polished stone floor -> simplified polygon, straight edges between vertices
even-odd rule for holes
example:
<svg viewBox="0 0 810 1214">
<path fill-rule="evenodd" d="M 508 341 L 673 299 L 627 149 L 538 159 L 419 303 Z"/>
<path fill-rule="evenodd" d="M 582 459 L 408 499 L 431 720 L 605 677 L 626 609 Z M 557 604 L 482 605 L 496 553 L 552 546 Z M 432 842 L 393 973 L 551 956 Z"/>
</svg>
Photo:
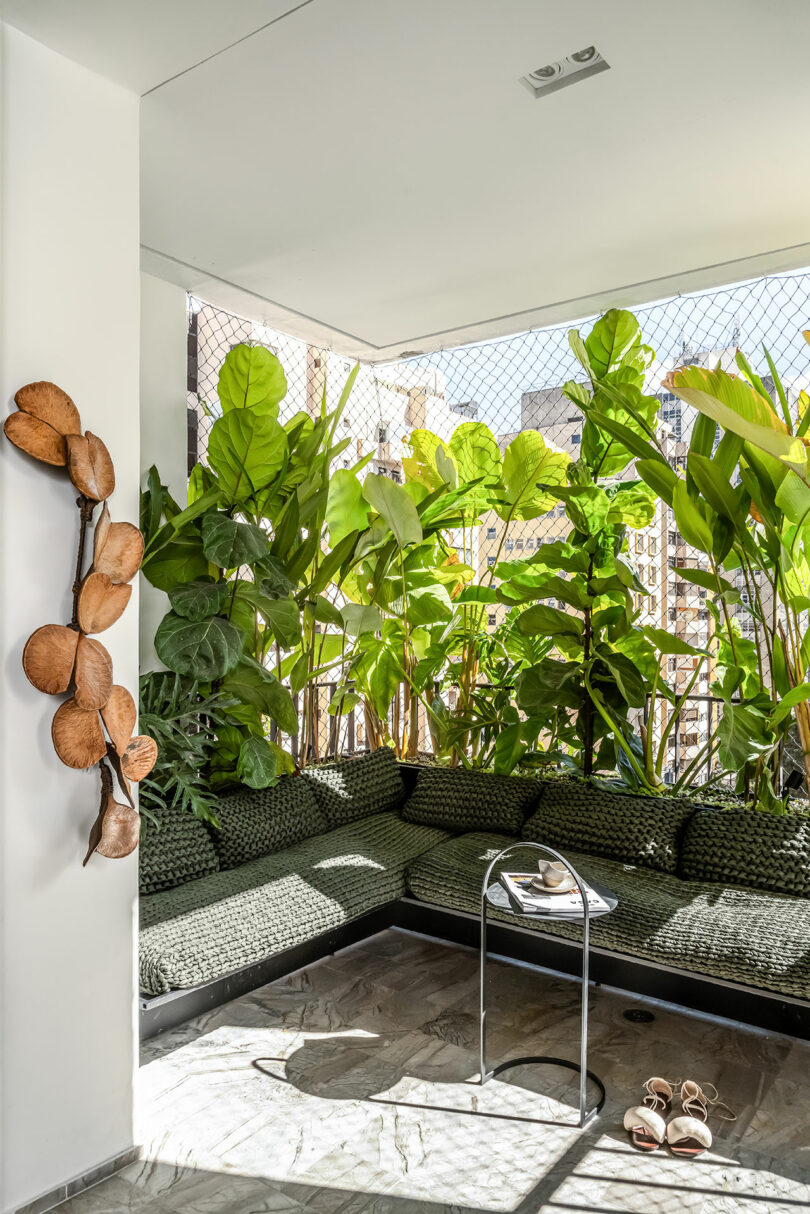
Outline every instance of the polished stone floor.
<svg viewBox="0 0 810 1214">
<path fill-rule="evenodd" d="M 584 1133 L 574 1128 L 574 1083 L 560 1070 L 521 1067 L 481 1088 L 474 1082 L 477 1071 L 477 955 L 471 951 L 390 930 L 144 1044 L 140 1078 L 140 1130 L 146 1158 L 59 1208 L 60 1214 L 255 1214 L 302 1211 L 324 1214 L 514 1211 L 519 1214 L 603 1211 L 648 1214 L 725 1214 L 732 1211 L 797 1214 L 810 1208 L 810 1045 L 647 1004 L 656 1017 L 651 1023 L 627 1022 L 622 1013 L 642 1002 L 603 988 L 591 994 L 591 1066 L 607 1084 L 605 1111 Z M 495 961 L 490 969 L 490 1037 L 492 1060 L 540 1052 L 577 1057 L 579 987 L 575 982 Z M 714 1122 L 715 1146 L 699 1160 L 678 1160 L 662 1150 L 646 1157 L 632 1150 L 622 1129 L 623 1110 L 639 1098 L 640 1084 L 652 1074 L 714 1083 L 739 1116 L 735 1123 Z"/>
</svg>

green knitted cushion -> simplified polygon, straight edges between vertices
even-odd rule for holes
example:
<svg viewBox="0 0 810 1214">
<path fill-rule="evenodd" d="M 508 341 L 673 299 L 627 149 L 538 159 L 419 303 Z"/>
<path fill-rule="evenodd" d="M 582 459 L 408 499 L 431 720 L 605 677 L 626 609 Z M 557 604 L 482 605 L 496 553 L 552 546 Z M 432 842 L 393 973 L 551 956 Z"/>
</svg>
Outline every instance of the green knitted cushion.
<svg viewBox="0 0 810 1214">
<path fill-rule="evenodd" d="M 283 776 L 274 787 L 261 790 L 246 789 L 223 798 L 216 810 L 222 828 L 211 832 L 222 870 L 229 869 L 264 855 L 280 851 L 328 829 L 327 822 L 314 797 L 311 783 L 296 776 Z"/>
<path fill-rule="evenodd" d="M 572 851 L 567 856 L 584 879 L 602 884 L 618 896 L 617 909 L 590 922 L 591 946 L 665 966 L 808 1000 L 810 996 L 810 919 L 805 900 L 789 896 L 693 881 Z M 487 865 L 505 845 L 503 836 L 473 833 L 445 840 L 408 862 L 407 881 L 412 895 L 423 901 L 476 915 L 480 909 L 481 888 Z M 581 922 L 556 922 L 537 917 L 520 916 L 489 906 L 488 917 L 543 934 L 581 942 Z M 504 866 L 511 869 L 536 864 L 536 855 L 516 853 Z"/>
<path fill-rule="evenodd" d="M 176 808 L 168 808 L 161 812 L 159 825 L 149 822 L 142 831 L 139 853 L 139 886 L 142 895 L 169 889 L 219 870 L 219 860 L 205 825 L 189 811 Z"/>
<path fill-rule="evenodd" d="M 487 830 L 518 834 L 525 818 L 537 801 L 540 788 L 534 779 L 500 776 L 484 771 L 437 767 L 427 767 L 419 771 L 414 790 L 404 806 L 402 815 L 405 820 L 438 827 L 455 832 Z"/>
<path fill-rule="evenodd" d="M 685 799 L 644 797 L 603 791 L 580 781 L 546 783 L 536 813 L 526 822 L 522 833 L 524 838 L 547 844 L 564 853 L 569 848 L 668 873 L 677 872 L 680 840 L 686 821 L 695 807 Z"/>
<path fill-rule="evenodd" d="M 396 901 L 405 894 L 405 869 L 409 861 L 444 838 L 442 832 L 402 822 L 394 813 L 382 813 L 297 843 L 284 851 L 140 900 L 140 988 L 151 995 L 198 985 L 315 938 L 370 911 Z M 373 992 L 363 992 L 360 997 L 373 1003 Z"/>
<path fill-rule="evenodd" d="M 810 898 L 810 817 L 798 813 L 776 814 L 745 809 L 735 810 L 699 808 L 689 820 L 683 842 L 680 873 L 685 879 L 718 882 Z"/>
<path fill-rule="evenodd" d="M 390 748 L 382 747 L 376 751 L 332 764 L 308 768 L 303 774 L 310 783 L 316 800 L 331 829 L 374 814 L 399 808 L 404 796 L 404 787 L 395 754 Z"/>
</svg>

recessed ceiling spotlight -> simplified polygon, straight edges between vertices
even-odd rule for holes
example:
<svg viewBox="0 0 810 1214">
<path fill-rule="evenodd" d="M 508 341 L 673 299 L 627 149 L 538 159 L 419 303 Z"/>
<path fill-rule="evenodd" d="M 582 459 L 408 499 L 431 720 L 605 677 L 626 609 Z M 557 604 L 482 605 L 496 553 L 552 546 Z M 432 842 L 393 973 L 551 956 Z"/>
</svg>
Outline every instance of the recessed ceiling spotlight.
<svg viewBox="0 0 810 1214">
<path fill-rule="evenodd" d="M 559 89 L 583 80 L 587 77 L 608 70 L 609 65 L 594 46 L 589 46 L 571 54 L 560 61 L 545 65 L 520 78 L 520 82 L 537 98 L 547 96 Z"/>
</svg>

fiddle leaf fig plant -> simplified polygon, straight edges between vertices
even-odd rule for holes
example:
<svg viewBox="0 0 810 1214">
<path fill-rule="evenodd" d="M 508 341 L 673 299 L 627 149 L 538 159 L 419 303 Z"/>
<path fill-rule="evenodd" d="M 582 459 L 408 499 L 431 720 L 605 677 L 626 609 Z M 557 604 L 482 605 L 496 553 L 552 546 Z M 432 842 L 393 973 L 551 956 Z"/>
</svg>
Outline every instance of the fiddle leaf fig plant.
<svg viewBox="0 0 810 1214">
<path fill-rule="evenodd" d="M 238 345 L 225 356 L 217 391 L 223 412 L 211 429 L 206 464 L 198 465 L 189 487 L 189 503 L 184 509 L 173 501 L 153 468 L 142 498 L 141 517 L 146 530 L 144 576 L 168 593 L 171 608 L 160 624 L 154 641 L 159 658 L 169 670 L 194 682 L 203 697 L 221 694 L 229 707 L 215 720 L 216 741 L 209 765 L 211 786 L 241 781 L 255 788 L 265 787 L 294 765 L 276 738 L 298 733 L 298 718 L 291 692 L 277 674 L 284 654 L 312 647 L 313 635 L 308 607 L 324 556 L 321 545 L 330 465 L 350 441 L 335 442 L 335 428 L 357 371 L 352 372 L 337 410 L 328 414 L 324 401 L 317 417 L 298 412 L 284 426 L 278 421 L 279 405 L 286 392 L 286 379 L 278 358 L 264 347 Z"/>
</svg>

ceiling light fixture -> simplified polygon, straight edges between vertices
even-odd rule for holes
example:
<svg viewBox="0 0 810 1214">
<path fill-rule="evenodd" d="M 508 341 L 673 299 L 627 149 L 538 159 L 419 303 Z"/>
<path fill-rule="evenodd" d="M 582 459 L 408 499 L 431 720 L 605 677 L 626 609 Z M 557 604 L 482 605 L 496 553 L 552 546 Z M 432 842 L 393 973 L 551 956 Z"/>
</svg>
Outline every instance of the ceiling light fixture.
<svg viewBox="0 0 810 1214">
<path fill-rule="evenodd" d="M 520 78 L 520 82 L 537 98 L 548 96 L 553 92 L 609 69 L 609 65 L 595 47 L 591 46 L 573 53 L 560 61 L 551 63 L 537 69 Z"/>
</svg>

